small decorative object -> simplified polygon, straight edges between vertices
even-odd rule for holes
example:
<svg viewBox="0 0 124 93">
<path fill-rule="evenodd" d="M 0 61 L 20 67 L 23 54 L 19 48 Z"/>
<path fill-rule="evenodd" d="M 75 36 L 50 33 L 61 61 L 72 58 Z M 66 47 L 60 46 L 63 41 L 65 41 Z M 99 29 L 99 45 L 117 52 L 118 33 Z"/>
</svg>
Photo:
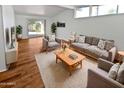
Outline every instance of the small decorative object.
<svg viewBox="0 0 124 93">
<path fill-rule="evenodd" d="M 63 51 L 65 51 L 65 50 L 67 46 L 66 44 L 62 42 L 61 45 Z"/>
<path fill-rule="evenodd" d="M 18 25 L 17 27 L 16 25 L 16 30 L 17 38 L 20 39 L 22 38 L 22 26 Z"/>
<path fill-rule="evenodd" d="M 51 28 L 51 30 L 52 34 L 56 34 L 56 31 L 57 27 L 55 23 L 52 23 Z"/>
</svg>

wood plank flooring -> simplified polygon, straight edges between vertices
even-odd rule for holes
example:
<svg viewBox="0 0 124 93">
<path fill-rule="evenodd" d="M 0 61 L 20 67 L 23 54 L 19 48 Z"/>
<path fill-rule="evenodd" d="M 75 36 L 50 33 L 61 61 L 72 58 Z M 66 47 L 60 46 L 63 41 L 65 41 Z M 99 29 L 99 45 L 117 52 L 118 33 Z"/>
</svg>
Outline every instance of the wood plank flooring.
<svg viewBox="0 0 124 93">
<path fill-rule="evenodd" d="M 0 87 L 4 87 L 8 88 L 8 87 L 12 88 L 10 87 L 19 88 L 27 88 L 25 87 L 32 88 L 36 88 L 34 87 L 39 88 L 39 87 L 43 88 L 44 86 L 44 84 L 40 75 L 40 73 L 38 67 L 36 63 L 35 57 L 34 55 L 38 53 L 40 53 L 41 49 L 41 38 L 33 38 L 31 39 L 23 40 L 19 41 L 18 54 L 18 61 L 10 65 L 10 67 L 8 71 L 2 72 L 0 74 Z"/>
</svg>

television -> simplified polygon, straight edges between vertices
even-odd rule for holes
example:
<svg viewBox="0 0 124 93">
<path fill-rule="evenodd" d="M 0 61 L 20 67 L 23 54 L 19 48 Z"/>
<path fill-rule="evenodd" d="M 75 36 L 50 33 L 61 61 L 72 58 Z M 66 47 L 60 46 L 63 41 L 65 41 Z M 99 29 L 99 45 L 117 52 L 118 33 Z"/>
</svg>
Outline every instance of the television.
<svg viewBox="0 0 124 93">
<path fill-rule="evenodd" d="M 6 44 L 7 45 L 9 45 L 10 41 L 9 33 L 9 29 L 7 28 L 6 27 L 5 32 Z"/>
<path fill-rule="evenodd" d="M 15 27 L 13 27 L 15 26 L 11 27 L 11 48 L 14 48 L 15 36 Z"/>
</svg>

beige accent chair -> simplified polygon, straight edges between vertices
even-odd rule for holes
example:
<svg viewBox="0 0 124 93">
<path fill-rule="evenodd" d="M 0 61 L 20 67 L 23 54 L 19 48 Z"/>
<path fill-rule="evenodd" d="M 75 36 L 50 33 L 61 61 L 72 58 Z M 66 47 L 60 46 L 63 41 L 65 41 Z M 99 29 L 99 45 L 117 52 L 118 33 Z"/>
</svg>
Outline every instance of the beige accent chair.
<svg viewBox="0 0 124 93">
<path fill-rule="evenodd" d="M 44 36 L 42 39 L 42 47 L 41 51 L 46 51 L 47 52 L 51 50 L 53 50 L 61 46 L 60 45 L 61 40 L 57 38 L 55 38 L 55 41 L 49 41 L 49 37 L 48 36 Z"/>
</svg>

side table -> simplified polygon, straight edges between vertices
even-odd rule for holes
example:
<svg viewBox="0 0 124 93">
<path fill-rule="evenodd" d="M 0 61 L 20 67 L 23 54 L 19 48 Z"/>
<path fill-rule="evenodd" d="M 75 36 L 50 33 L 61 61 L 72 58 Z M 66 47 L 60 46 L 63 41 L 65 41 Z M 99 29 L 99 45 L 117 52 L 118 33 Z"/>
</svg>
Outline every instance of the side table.
<svg viewBox="0 0 124 93">
<path fill-rule="evenodd" d="M 119 58 L 119 62 L 120 64 L 123 60 L 124 56 L 124 51 L 118 51 Z"/>
</svg>

